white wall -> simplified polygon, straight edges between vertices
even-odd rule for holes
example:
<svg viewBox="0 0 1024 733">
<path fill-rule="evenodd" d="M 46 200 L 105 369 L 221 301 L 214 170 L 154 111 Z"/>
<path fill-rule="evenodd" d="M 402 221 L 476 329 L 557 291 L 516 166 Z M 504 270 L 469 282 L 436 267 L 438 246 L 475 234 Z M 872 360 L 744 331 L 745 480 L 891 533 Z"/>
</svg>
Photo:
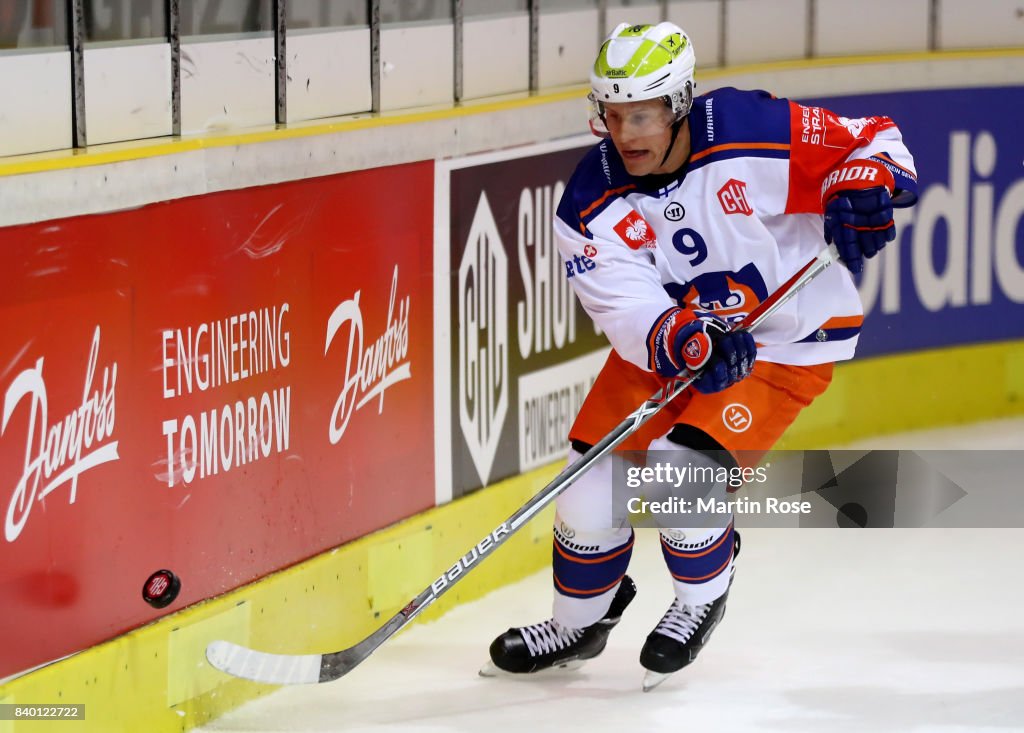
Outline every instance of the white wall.
<svg viewBox="0 0 1024 733">
<path fill-rule="evenodd" d="M 700 84 L 699 74 L 702 69 L 719 65 L 721 49 L 721 0 L 690 0 L 685 2 L 671 2 L 668 7 L 667 19 L 684 29 L 690 38 L 697 58 L 698 84 Z"/>
<path fill-rule="evenodd" d="M 185 134 L 272 125 L 275 119 L 273 39 L 263 36 L 185 38 L 182 47 L 182 129 Z M 809 51 L 807 17 L 811 0 L 671 0 L 665 6 L 668 17 L 690 33 L 697 54 L 699 91 L 706 91 L 705 72 L 723 60 L 729 65 L 745 65 L 774 60 L 804 58 Z M 110 48 L 90 45 L 86 50 L 87 131 L 90 143 L 168 135 L 170 95 L 167 44 L 156 42 Z M 365 112 L 370 108 L 369 30 L 365 27 L 297 30 L 289 36 L 288 122 Z M 65 148 L 71 144 L 69 57 L 67 51 L 17 49 L 0 52 L 0 156 Z M 811 45 L 819 57 L 926 50 L 929 43 L 930 0 L 813 0 L 817 16 Z M 386 24 L 381 37 L 381 101 L 383 111 L 451 104 L 454 84 L 454 43 L 451 22 Z M 529 70 L 528 20 L 525 13 L 503 17 L 467 16 L 464 32 L 464 99 L 527 91 Z M 586 83 L 600 37 L 596 7 L 555 12 L 543 3 L 539 26 L 539 82 L 542 89 Z M 1020 0 L 938 0 L 938 47 L 948 49 L 1024 46 L 1024 14 Z M 619 20 L 657 22 L 663 4 L 647 0 L 624 7 L 613 5 L 605 16 L 609 29 Z M 727 10 L 724 34 L 721 26 L 723 9 Z M 868 28 L 860 19 L 872 18 Z"/>
<path fill-rule="evenodd" d="M 332 125 L 330 133 L 313 128 L 309 136 L 292 136 L 247 144 L 217 145 L 215 139 L 177 153 L 111 163 L 0 177 L 0 226 L 135 207 L 169 199 L 423 160 L 440 159 L 587 133 L 587 111 L 583 89 L 569 99 L 528 99 L 498 111 L 473 114 L 466 108 L 437 119 L 412 123 L 379 125 L 371 127 Z M 910 89 L 1018 85 L 1024 77 L 1024 54 L 969 58 L 917 59 L 883 63 L 840 63 L 800 69 L 737 72 L 708 72 L 702 79 L 702 93 L 720 86 L 769 89 L 777 95 L 796 98 Z"/>
<path fill-rule="evenodd" d="M 251 37 L 210 40 L 194 37 L 181 42 L 181 125 L 183 134 L 274 124 L 276 117 L 274 41 L 270 36 Z"/>
<path fill-rule="evenodd" d="M 90 145 L 118 141 L 171 135 L 172 130 L 170 48 L 168 43 L 157 42 L 126 45 L 104 44 L 86 48 L 84 62 L 87 138 Z"/>
<path fill-rule="evenodd" d="M 661 8 L 658 2 L 648 2 L 644 3 L 635 3 L 628 6 L 618 6 L 608 7 L 606 13 L 605 35 L 609 34 L 619 23 L 626 22 L 632 25 L 649 24 L 657 24 L 661 19 Z"/>
<path fill-rule="evenodd" d="M 6 156 L 71 147 L 72 142 L 72 103 L 70 72 L 70 52 L 48 50 L 19 54 L 0 53 L 0 127 L 0 156 Z"/>
<path fill-rule="evenodd" d="M 529 84 L 529 18 L 526 13 L 514 16 L 494 17 L 489 16 L 481 18 L 466 17 L 463 27 L 463 98 L 468 99 L 528 90 Z"/>
<path fill-rule="evenodd" d="M 598 45 L 598 14 L 596 10 L 585 9 L 562 12 L 542 12 L 539 21 L 538 35 L 539 55 L 539 83 L 542 88 L 587 83 Z"/>
<path fill-rule="evenodd" d="M 454 81 L 454 42 L 453 27 L 450 22 L 441 24 L 398 24 L 384 26 L 381 31 L 381 111 L 451 103 L 453 99 Z"/>
<path fill-rule="evenodd" d="M 368 27 L 302 30 L 287 35 L 287 122 L 294 122 L 368 111 L 371 107 L 370 64 L 370 35 Z"/>
<path fill-rule="evenodd" d="M 806 57 L 807 17 L 807 0 L 729 0 L 726 5 L 727 13 L 727 28 L 725 62 L 730 65 L 785 59 L 798 59 Z"/>
<path fill-rule="evenodd" d="M 983 48 L 999 46 L 1012 47 L 1024 47 L 1024 5 L 1018 0 L 939 0 L 938 37 L 938 46 L 942 49 Z"/>
<path fill-rule="evenodd" d="M 861 24 L 851 23 L 851 5 L 849 0 L 817 0 L 817 11 L 815 33 L 815 52 L 817 56 L 827 56 L 924 51 L 928 48 L 930 0 L 859 0 L 856 9 L 857 18 L 877 18 L 883 21 L 871 25 L 870 30 L 865 29 Z"/>
</svg>

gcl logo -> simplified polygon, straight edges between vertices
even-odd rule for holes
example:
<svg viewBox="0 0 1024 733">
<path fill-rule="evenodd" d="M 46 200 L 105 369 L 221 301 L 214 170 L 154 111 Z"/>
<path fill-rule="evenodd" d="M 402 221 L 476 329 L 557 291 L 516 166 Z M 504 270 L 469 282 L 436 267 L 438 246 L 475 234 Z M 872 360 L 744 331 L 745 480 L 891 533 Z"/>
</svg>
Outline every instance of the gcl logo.
<svg viewBox="0 0 1024 733">
<path fill-rule="evenodd" d="M 488 482 L 508 408 L 508 290 L 507 257 L 486 194 L 481 192 L 459 268 L 458 291 L 458 395 L 460 427 L 475 467 L 483 484 Z"/>
</svg>

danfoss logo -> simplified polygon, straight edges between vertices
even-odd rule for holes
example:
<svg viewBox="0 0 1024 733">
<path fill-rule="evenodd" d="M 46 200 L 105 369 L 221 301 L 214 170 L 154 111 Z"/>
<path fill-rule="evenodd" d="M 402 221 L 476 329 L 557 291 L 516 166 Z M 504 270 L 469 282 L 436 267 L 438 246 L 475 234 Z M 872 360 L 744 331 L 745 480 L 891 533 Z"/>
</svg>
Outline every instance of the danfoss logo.
<svg viewBox="0 0 1024 733">
<path fill-rule="evenodd" d="M 41 501 L 64 484 L 69 484 L 68 504 L 75 504 L 79 477 L 87 471 L 104 463 L 118 459 L 118 441 L 112 440 L 116 416 L 115 393 L 117 374 L 117 363 L 104 367 L 101 379 L 96 376 L 102 330 L 96 326 L 85 370 L 84 385 L 80 404 L 62 418 L 50 424 L 47 385 L 43 375 L 44 357 L 38 358 L 34 366 L 19 373 L 9 385 L 4 396 L 0 438 L 12 438 L 12 417 L 22 403 L 27 403 L 27 428 L 25 432 L 25 450 L 21 476 L 17 480 L 7 508 L 4 528 L 5 538 L 9 543 L 15 541 L 23 530 L 36 501 Z"/>
<path fill-rule="evenodd" d="M 458 276 L 458 398 L 460 427 L 475 467 L 483 484 L 488 482 L 508 408 L 509 391 L 508 314 L 508 288 L 507 257 L 486 194 L 481 193 L 460 264 Z"/>
<path fill-rule="evenodd" d="M 360 303 L 361 291 L 357 291 L 352 298 L 338 305 L 328 319 L 325 348 L 325 356 L 342 326 L 348 325 L 348 347 L 342 388 L 333 408 L 329 429 L 329 439 L 332 444 L 338 444 L 345 432 L 353 413 L 373 400 L 378 399 L 378 415 L 383 412 L 385 391 L 399 382 L 411 378 L 411 364 L 408 359 L 409 333 L 410 295 L 398 300 L 397 294 L 399 269 L 396 264 L 393 273 L 384 332 L 368 344 L 364 342 L 364 323 Z"/>
</svg>

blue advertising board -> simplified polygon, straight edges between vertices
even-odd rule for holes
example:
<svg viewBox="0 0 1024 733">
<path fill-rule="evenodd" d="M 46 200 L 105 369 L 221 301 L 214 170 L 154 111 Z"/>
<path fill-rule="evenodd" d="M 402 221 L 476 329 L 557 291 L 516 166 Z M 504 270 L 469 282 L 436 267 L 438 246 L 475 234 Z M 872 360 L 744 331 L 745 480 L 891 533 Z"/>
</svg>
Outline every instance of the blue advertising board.
<svg viewBox="0 0 1024 733">
<path fill-rule="evenodd" d="M 857 282 L 868 313 L 858 347 L 859 357 L 968 344 L 1024 338 L 1024 100 L 1024 86 L 897 92 L 798 100 L 802 103 L 823 106 L 849 118 L 885 115 L 895 119 L 916 161 L 922 197 L 914 208 L 896 212 L 898 238 L 881 257 L 869 263 Z"/>
</svg>

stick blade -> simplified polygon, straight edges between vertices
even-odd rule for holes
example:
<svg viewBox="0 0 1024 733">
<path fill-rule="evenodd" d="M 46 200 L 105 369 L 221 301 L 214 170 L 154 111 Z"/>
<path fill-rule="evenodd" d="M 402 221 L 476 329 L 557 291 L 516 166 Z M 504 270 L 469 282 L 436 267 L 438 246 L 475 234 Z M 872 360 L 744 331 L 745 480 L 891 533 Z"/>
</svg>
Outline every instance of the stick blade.
<svg viewBox="0 0 1024 733">
<path fill-rule="evenodd" d="M 311 684 L 320 683 L 322 654 L 296 655 L 273 654 L 258 651 L 227 641 L 214 641 L 207 646 L 206 655 L 208 662 L 217 669 L 230 675 L 262 683 L 280 685 Z"/>
</svg>

